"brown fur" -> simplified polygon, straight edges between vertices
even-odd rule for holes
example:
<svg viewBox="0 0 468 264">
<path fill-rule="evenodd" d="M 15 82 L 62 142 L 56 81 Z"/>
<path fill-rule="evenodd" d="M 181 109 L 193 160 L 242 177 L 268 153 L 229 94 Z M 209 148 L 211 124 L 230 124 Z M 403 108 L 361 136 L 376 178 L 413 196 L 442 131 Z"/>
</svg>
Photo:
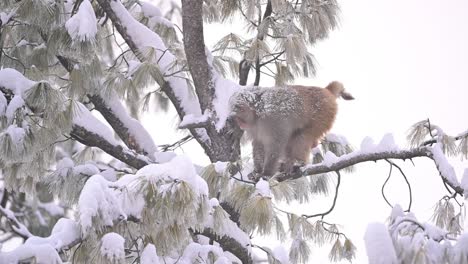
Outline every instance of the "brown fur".
<svg viewBox="0 0 468 264">
<path fill-rule="evenodd" d="M 349 93 L 345 92 L 342 84 L 334 81 L 324 88 L 296 85 L 283 88 L 274 88 L 268 89 L 250 88 L 255 90 L 248 91 L 254 95 L 249 97 L 244 94 L 238 95 L 233 107 L 233 112 L 240 127 L 246 131 L 252 139 L 255 171 L 269 177 L 278 170 L 280 158 L 284 160 L 283 171 L 292 172 L 295 162 L 304 163 L 308 162 L 311 149 L 317 146 L 322 137 L 331 129 L 337 113 L 337 107 L 336 98 L 341 97 L 347 100 L 355 99 Z"/>
</svg>

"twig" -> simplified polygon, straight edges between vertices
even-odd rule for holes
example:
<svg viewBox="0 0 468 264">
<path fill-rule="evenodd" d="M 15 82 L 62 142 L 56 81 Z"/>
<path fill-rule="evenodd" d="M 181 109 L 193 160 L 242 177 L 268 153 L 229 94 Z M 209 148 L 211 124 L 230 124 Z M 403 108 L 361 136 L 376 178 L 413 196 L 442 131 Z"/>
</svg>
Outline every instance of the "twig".
<svg viewBox="0 0 468 264">
<path fill-rule="evenodd" d="M 411 208 L 412 204 L 412 189 L 410 184 L 405 174 L 402 169 L 398 165 L 393 162 L 386 159 L 387 162 L 393 166 L 394 166 L 399 170 L 405 181 L 408 187 L 409 191 L 409 202 L 408 209 L 404 212 L 409 212 Z"/>
<path fill-rule="evenodd" d="M 393 166 L 391 163 L 389 163 L 390 167 L 389 173 L 387 178 L 382 186 L 381 191 L 383 197 L 386 203 L 392 208 L 393 208 L 392 204 L 388 201 L 384 193 L 384 189 L 386 185 L 392 174 L 392 170 Z"/>
<path fill-rule="evenodd" d="M 332 205 L 329 210 L 323 213 L 316 214 L 307 216 L 308 215 L 303 215 L 303 217 L 310 218 L 321 216 L 322 219 L 327 215 L 332 212 L 336 204 L 337 199 L 339 192 L 339 188 L 341 180 L 341 175 L 339 171 L 336 171 L 337 175 L 337 182 L 335 190 L 335 194 Z"/>
<path fill-rule="evenodd" d="M 319 220 L 321 224 L 324 229 L 325 230 L 330 233 L 340 236 L 342 236 L 346 239 L 348 239 L 346 235 L 344 233 L 340 232 L 333 231 L 328 229 L 328 228 L 323 225 L 326 224 L 330 226 L 334 225 L 335 224 L 331 224 L 322 220 Z"/>
<path fill-rule="evenodd" d="M 252 185 L 255 185 L 255 182 L 243 180 L 244 179 L 240 179 L 234 176 L 231 176 L 230 178 L 235 180 L 241 182 Z"/>
<path fill-rule="evenodd" d="M 255 23 L 256 22 L 251 21 L 243 11 L 242 9 L 242 5 L 240 0 L 238 0 L 238 4 L 239 8 L 238 8 L 243 17 L 254 26 L 257 27 L 259 26 Z"/>
<path fill-rule="evenodd" d="M 164 152 L 178 148 L 189 141 L 193 139 L 193 136 L 189 135 L 186 136 L 179 140 L 174 143 L 170 144 L 162 145 L 159 146 L 161 147 L 163 152 Z"/>
<path fill-rule="evenodd" d="M 279 52 L 276 56 L 273 56 L 273 58 L 260 64 L 259 66 L 261 66 L 261 67 L 272 62 L 276 60 L 283 55 L 285 51 L 283 51 Z"/>
<path fill-rule="evenodd" d="M 25 74 L 27 68 L 20 59 L 13 57 L 7 54 L 4 50 L 0 50 L 5 56 L 11 60 L 12 60 L 18 63 L 22 66 L 23 70 L 23 72 L 21 73 Z"/>
<path fill-rule="evenodd" d="M 462 139 L 466 137 L 468 137 L 468 130 L 463 133 L 462 133 L 457 136 L 453 137 L 454 140 L 457 141 Z M 431 139 L 426 141 L 421 144 L 423 146 L 431 145 L 435 143 L 437 143 L 437 139 Z"/>
</svg>

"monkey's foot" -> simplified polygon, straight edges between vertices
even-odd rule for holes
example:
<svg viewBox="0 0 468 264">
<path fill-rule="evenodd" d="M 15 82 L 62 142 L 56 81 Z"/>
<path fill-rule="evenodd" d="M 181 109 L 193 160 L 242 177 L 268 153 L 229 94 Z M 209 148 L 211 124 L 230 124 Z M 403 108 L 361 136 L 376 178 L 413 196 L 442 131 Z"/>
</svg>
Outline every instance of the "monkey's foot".
<svg viewBox="0 0 468 264">
<path fill-rule="evenodd" d="M 258 181 L 262 176 L 262 174 L 254 171 L 252 172 L 247 175 L 248 179 L 254 182 L 258 182 Z"/>
<path fill-rule="evenodd" d="M 278 171 L 280 172 L 284 172 L 287 171 L 286 162 L 280 162 Z"/>
<path fill-rule="evenodd" d="M 292 168 L 291 172 L 292 174 L 301 173 L 301 169 L 304 165 L 305 167 L 305 162 L 300 161 L 302 162 L 297 161 L 299 162 L 295 162 Z"/>
<path fill-rule="evenodd" d="M 257 182 L 261 179 L 268 181 L 271 177 L 272 176 L 267 176 L 261 173 L 256 172 L 252 172 L 247 175 L 248 179 L 256 183 Z"/>
</svg>

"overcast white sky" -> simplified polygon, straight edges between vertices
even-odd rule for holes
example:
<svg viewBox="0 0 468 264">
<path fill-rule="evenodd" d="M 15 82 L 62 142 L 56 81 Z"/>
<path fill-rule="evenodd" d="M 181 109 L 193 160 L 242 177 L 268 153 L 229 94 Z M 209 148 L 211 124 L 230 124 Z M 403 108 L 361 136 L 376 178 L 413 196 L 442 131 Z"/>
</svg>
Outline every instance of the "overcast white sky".
<svg viewBox="0 0 468 264">
<path fill-rule="evenodd" d="M 356 101 L 348 102 L 341 101 L 339 115 L 333 131 L 345 135 L 357 148 L 364 136 L 368 135 L 378 141 L 382 135 L 389 132 L 393 133 L 400 144 L 404 145 L 407 130 L 413 123 L 428 118 L 434 123 L 439 125 L 449 133 L 455 134 L 468 129 L 468 1 L 458 0 L 441 1 L 433 0 L 395 0 L 391 1 L 371 0 L 355 0 L 353 1 L 340 1 L 342 12 L 340 28 L 332 33 L 329 38 L 318 45 L 314 53 L 319 64 L 316 81 L 322 85 L 334 79 L 342 81 L 350 92 L 356 97 Z M 358 167 L 356 173 L 344 176 L 337 207 L 330 218 L 342 225 L 360 250 L 356 263 L 363 263 L 367 262 L 362 239 L 367 223 L 373 221 L 384 221 L 389 214 L 389 208 L 385 204 L 380 194 L 380 188 L 388 173 L 388 165 L 381 161 L 380 164 L 369 163 Z M 413 210 L 420 221 L 428 220 L 433 211 L 432 207 L 444 192 L 433 163 L 415 159 L 416 167 L 407 162 L 405 169 L 413 188 Z M 400 176 L 395 172 L 387 191 L 391 202 L 400 202 L 404 208 L 408 202 L 407 190 Z M 466 161 L 455 160 L 456 170 L 459 177 L 468 165 Z M 321 263 L 327 260 L 321 256 L 317 260 Z"/>
<path fill-rule="evenodd" d="M 333 80 L 340 80 L 355 97 L 356 101 L 341 101 L 337 121 L 331 132 L 345 135 L 354 146 L 358 147 L 364 137 L 369 136 L 378 142 L 385 133 L 393 133 L 401 147 L 406 147 L 405 137 L 409 127 L 416 122 L 428 118 L 451 135 L 468 130 L 468 0 L 355 0 L 350 1 L 339 1 L 342 11 L 340 28 L 332 33 L 328 39 L 318 44 L 312 50 L 319 64 L 316 78 L 296 82 L 311 85 L 324 85 Z M 326 217 L 327 221 L 342 224 L 344 231 L 359 248 L 358 259 L 353 263 L 366 263 L 367 259 L 363 245 L 363 236 L 368 223 L 374 221 L 384 222 L 390 210 L 380 195 L 380 188 L 388 173 L 388 165 L 383 162 L 359 165 L 355 174 L 344 174 L 337 205 L 333 213 Z M 440 178 L 432 162 L 417 158 L 415 168 L 408 162 L 404 167 L 413 189 L 413 210 L 421 221 L 429 220 L 432 213 L 432 207 L 444 193 Z M 400 202 L 404 208 L 408 202 L 407 190 L 400 175 L 395 172 L 387 190 L 390 202 Z M 296 209 L 308 214 L 326 210 L 330 204 L 317 199 L 317 203 Z M 217 27 L 216 30 L 205 30 L 207 42 L 230 32 L 226 27 Z M 327 254 L 330 247 L 326 246 L 325 251 L 315 250 L 313 263 L 328 263 Z M 178 139 L 180 135 L 173 133 L 165 136 L 156 136 L 157 143 L 165 143 Z M 468 165 L 466 161 L 453 160 L 458 177 Z M 161 135 L 161 128 L 165 125 L 157 123 L 153 135 Z M 201 155 L 193 155 L 196 162 L 206 162 L 206 158 Z M 185 150 L 190 153 L 195 143 L 191 143 Z"/>
</svg>

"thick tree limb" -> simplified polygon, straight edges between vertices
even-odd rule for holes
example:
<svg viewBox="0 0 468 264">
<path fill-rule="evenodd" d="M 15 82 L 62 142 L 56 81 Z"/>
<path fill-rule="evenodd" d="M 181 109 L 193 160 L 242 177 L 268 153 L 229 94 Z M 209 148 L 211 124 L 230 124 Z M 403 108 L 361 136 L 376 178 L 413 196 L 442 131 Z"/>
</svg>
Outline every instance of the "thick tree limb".
<svg viewBox="0 0 468 264">
<path fill-rule="evenodd" d="M 187 61 L 199 100 L 202 112 L 208 109 L 212 109 L 212 103 L 214 96 L 214 88 L 212 70 L 208 63 L 205 51 L 203 23 L 202 9 L 204 1 L 182 0 L 182 22 L 183 28 L 184 46 L 186 53 Z"/>
<path fill-rule="evenodd" d="M 96 110 L 99 111 L 113 129 L 115 132 L 124 143 L 127 147 L 141 154 L 153 154 L 143 151 L 143 146 L 140 146 L 139 142 L 136 140 L 136 136 L 131 134 L 128 128 L 124 124 L 124 123 L 112 110 L 106 103 L 104 99 L 101 95 L 97 94 L 87 94 L 88 97 L 94 105 Z M 68 58 L 58 55 L 56 57 L 61 64 L 68 72 L 72 72 L 75 67 L 76 63 Z M 143 127 L 140 128 L 144 129 Z"/>
<path fill-rule="evenodd" d="M 202 111 L 208 110 L 212 110 L 212 103 L 215 98 L 215 89 L 222 89 L 222 87 L 215 87 L 214 76 L 215 76 L 214 69 L 209 65 L 205 49 L 203 23 L 203 13 L 202 11 L 203 1 L 182 0 L 182 16 L 184 43 L 188 63 L 191 74 L 200 103 Z M 218 132 L 212 123 L 205 127 L 210 138 L 211 146 L 211 153 L 207 153 L 212 162 L 219 161 L 234 161 L 238 159 L 240 155 L 240 143 L 241 132 L 236 125 L 229 119 L 224 128 Z"/>
<path fill-rule="evenodd" d="M 243 264 L 249 264 L 253 263 L 253 260 L 249 252 L 246 247 L 247 245 L 242 245 L 237 241 L 227 236 L 219 236 L 215 234 L 214 230 L 210 229 L 211 228 L 207 228 L 200 232 L 194 234 L 199 234 L 207 237 L 219 243 L 219 244 L 223 250 L 231 252 L 233 254 L 242 261 Z"/>
<path fill-rule="evenodd" d="M 137 136 L 132 134 L 129 129 L 120 118 L 106 103 L 104 99 L 100 95 L 92 94 L 94 95 L 89 94 L 88 97 L 94 105 L 95 109 L 101 113 L 119 137 L 124 142 L 126 146 L 138 153 L 145 155 L 150 154 L 152 155 L 154 153 L 148 153 L 145 150 L 145 146 L 141 146 L 139 141 L 137 140 Z M 140 122 L 136 120 L 132 118 L 136 122 Z M 142 126 L 139 128 L 144 129 Z"/>
<path fill-rule="evenodd" d="M 99 4 L 106 14 L 111 20 L 113 24 L 126 43 L 132 51 L 137 57 L 141 61 L 146 61 L 146 59 L 142 53 L 142 52 L 145 47 L 138 46 L 136 42 L 132 38 L 130 34 L 128 34 L 128 28 L 121 19 L 117 16 L 116 11 L 112 9 L 110 1 L 116 2 L 120 0 L 98 0 Z M 176 109 L 177 112 L 182 119 L 186 112 L 183 108 L 180 101 L 175 94 L 172 86 L 165 80 L 161 80 L 158 78 L 154 78 L 158 83 L 163 91 L 164 91 L 171 101 Z M 142 24 L 139 25 L 143 26 Z"/>
<path fill-rule="evenodd" d="M 95 109 L 100 112 L 109 125 L 113 128 L 114 131 L 124 143 L 127 147 L 141 154 L 147 155 L 148 154 L 154 154 L 144 151 L 144 147 L 140 145 L 136 139 L 136 135 L 134 135 L 130 132 L 128 127 L 125 126 L 124 121 L 120 119 L 120 117 L 116 115 L 106 102 L 102 96 L 97 94 L 88 94 L 87 96 L 93 104 Z M 62 65 L 68 70 L 73 69 L 74 65 L 69 59 L 59 56 L 57 56 Z M 135 122 L 140 122 L 135 119 L 134 118 Z M 140 129 L 144 129 L 142 125 Z"/>
<path fill-rule="evenodd" d="M 200 144 L 211 161 L 236 161 L 240 155 L 240 130 L 234 125 L 232 121 L 228 121 L 224 129 L 218 132 L 212 124 L 204 128 L 190 128 L 189 130 L 194 137 Z M 197 71 L 192 73 L 196 87 L 196 91 L 200 104 L 201 110 L 210 107 L 214 97 L 213 81 L 206 57 L 204 41 L 201 37 L 188 38 L 190 48 L 186 50 L 187 58 L 192 58 L 189 61 L 189 69 Z M 116 28 L 128 45 L 134 54 L 141 60 L 145 60 L 141 52 L 146 46 L 139 46 L 129 33 L 128 27 L 122 19 L 117 14 L 117 12 L 126 12 L 125 16 L 129 15 L 120 2 L 113 0 L 97 0 L 100 6 L 111 20 Z M 189 9 L 186 5 L 184 13 L 184 5 L 188 2 L 182 2 L 183 18 L 187 19 L 186 13 L 198 13 L 189 17 L 195 19 L 184 24 L 184 37 L 187 31 L 192 35 L 198 35 L 203 36 L 202 17 L 201 8 Z M 180 118 L 183 119 L 187 112 L 181 100 L 175 93 L 175 88 L 169 80 L 159 78 L 155 78 L 174 106 Z M 205 75 L 198 77 L 198 70 L 195 69 L 197 65 L 190 65 L 194 62 L 194 58 L 204 60 L 197 66 L 206 68 L 200 71 Z M 137 26 L 147 28 L 132 18 L 126 17 L 127 22 L 138 23 Z M 199 51 L 195 56 L 189 55 L 195 49 L 202 49 L 203 53 Z M 147 31 L 153 34 L 154 39 L 159 39 L 158 35 L 151 31 Z M 198 1 L 190 1 L 191 4 Z M 169 52 L 165 52 L 165 56 L 169 54 Z M 195 5 L 203 4 L 201 2 Z"/>
<path fill-rule="evenodd" d="M 101 149 L 108 154 L 134 168 L 139 169 L 149 164 L 149 162 L 142 156 L 134 153 L 127 149 L 125 149 L 121 146 L 116 146 L 107 141 L 100 136 L 87 130 L 83 127 L 74 124 L 71 134 L 72 137 L 81 143 L 88 146 L 97 147 Z"/>
<path fill-rule="evenodd" d="M 111 5 L 111 1 L 116 2 L 120 0 L 98 0 L 99 4 L 103 10 L 110 19 L 117 30 L 132 51 L 137 57 L 140 61 L 144 61 L 147 59 L 143 56 L 142 52 L 145 47 L 143 46 L 138 46 L 135 41 L 128 32 L 128 28 L 121 19 L 116 13 L 113 9 Z M 175 91 L 170 82 L 165 79 L 163 81 L 159 78 L 154 78 L 158 84 L 174 106 L 177 112 L 180 119 L 182 120 L 187 113 L 182 104 L 181 99 L 177 97 Z M 209 156 L 213 156 L 212 152 L 211 147 L 205 133 L 204 129 L 194 129 L 188 129 Z M 152 33 L 156 35 L 153 31 Z M 140 24 L 138 25 L 145 26 Z"/>
<path fill-rule="evenodd" d="M 202 1 L 183 1 L 184 41 L 186 48 L 187 57 L 196 88 L 196 92 L 200 103 L 201 110 L 211 109 L 214 96 L 214 86 L 211 69 L 208 64 L 203 37 L 202 6 Z M 190 128 L 190 131 L 204 149 L 207 154 L 212 161 L 233 161 L 239 158 L 240 152 L 240 135 L 233 132 L 234 130 L 232 121 L 228 121 L 226 127 L 219 133 L 211 123 L 206 126 L 206 132 L 208 133 L 209 141 L 195 128 Z M 145 47 L 139 47 L 135 42 L 127 31 L 127 27 L 112 8 L 110 0 L 97 0 L 101 7 L 111 20 L 118 31 L 131 49 L 142 62 L 147 58 L 142 57 L 141 50 Z M 206 236 L 214 238 L 219 242 L 224 249 L 229 251 L 236 255 L 244 263 L 252 263 L 252 260 L 243 247 L 236 246 L 233 239 L 225 236 L 219 238 L 212 232 L 206 231 Z M 161 82 L 159 78 L 159 84 L 173 104 L 181 119 L 187 114 L 169 81 L 165 81 Z"/>
<path fill-rule="evenodd" d="M 214 98 L 215 86 L 213 78 L 213 70 L 212 66 L 208 64 L 204 40 L 203 19 L 203 13 L 202 9 L 203 5 L 203 1 L 182 0 L 182 15 L 183 33 L 184 41 L 183 41 L 190 73 L 194 82 L 196 92 L 199 99 L 202 112 L 212 109 L 212 103 Z"/>
</svg>

